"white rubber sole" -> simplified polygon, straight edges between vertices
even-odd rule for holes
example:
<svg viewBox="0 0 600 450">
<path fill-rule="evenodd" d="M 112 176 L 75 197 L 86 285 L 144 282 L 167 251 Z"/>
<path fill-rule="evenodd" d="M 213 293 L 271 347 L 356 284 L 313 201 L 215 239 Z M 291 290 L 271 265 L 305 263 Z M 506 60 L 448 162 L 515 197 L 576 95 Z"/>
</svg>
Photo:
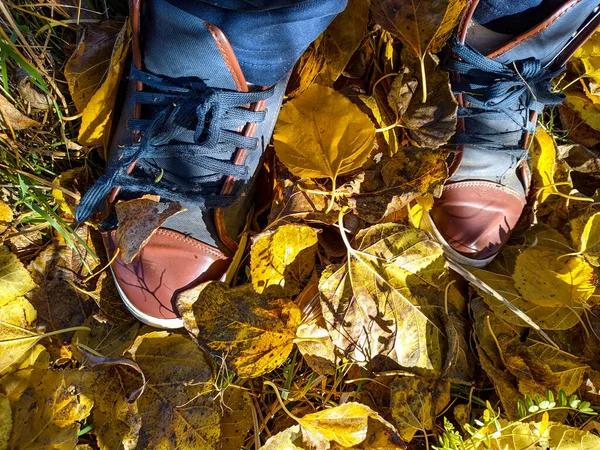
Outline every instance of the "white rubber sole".
<svg viewBox="0 0 600 450">
<path fill-rule="evenodd" d="M 164 319 L 156 318 L 148 315 L 136 308 L 133 304 L 127 297 L 120 287 L 113 272 L 111 266 L 111 273 L 112 273 L 116 288 L 123 302 L 131 314 L 138 320 L 153 327 L 167 329 L 179 329 L 184 327 L 184 323 L 182 318 Z"/>
<path fill-rule="evenodd" d="M 441 234 L 435 225 L 428 211 L 426 211 L 421 222 L 421 228 L 432 236 L 441 246 L 447 258 L 458 264 L 478 268 L 482 268 L 492 262 L 496 255 L 494 255 L 488 258 L 480 260 L 467 257 L 454 250 Z"/>
</svg>

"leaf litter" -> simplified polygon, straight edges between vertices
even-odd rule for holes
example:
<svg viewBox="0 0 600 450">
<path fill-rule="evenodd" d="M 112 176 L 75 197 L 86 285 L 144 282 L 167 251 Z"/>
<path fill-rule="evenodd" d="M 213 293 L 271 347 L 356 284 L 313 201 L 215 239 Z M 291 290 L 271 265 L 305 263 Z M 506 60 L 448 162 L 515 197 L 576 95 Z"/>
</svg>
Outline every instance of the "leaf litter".
<svg viewBox="0 0 600 450">
<path fill-rule="evenodd" d="M 460 0 L 353 0 L 303 55 L 295 68 L 274 135 L 275 166 L 270 167 L 275 191 L 271 208 L 257 212 L 233 283 L 208 282 L 178 294 L 178 305 L 186 327 L 180 332 L 155 331 L 134 320 L 122 306 L 109 273 L 97 231 L 89 224 L 66 236 L 30 225 L 26 210 L 5 190 L 0 191 L 0 410 L 0 449 L 40 448 L 137 449 L 145 448 L 300 449 L 515 448 L 600 449 L 594 406 L 600 401 L 600 314 L 598 282 L 600 251 L 600 137 L 600 55 L 598 34 L 572 57 L 565 76 L 555 82 L 567 95 L 567 103 L 543 116 L 532 146 L 533 202 L 510 242 L 495 261 L 484 269 L 457 268 L 445 261 L 441 247 L 419 228 L 447 176 L 447 143 L 455 132 L 457 106 L 437 56 L 467 3 Z M 81 126 L 62 130 L 84 147 L 105 143 L 130 43 L 130 28 L 123 22 L 110 20 L 81 26 L 79 38 L 69 34 L 71 47 L 63 50 L 65 95 L 81 116 Z M 121 226 L 117 240 L 124 260 L 132 261 L 159 226 L 182 208 L 151 196 L 116 204 Z M 58 165 L 49 179 L 55 219 L 71 225 L 77 201 L 98 172 L 87 149 L 73 159 L 74 165 Z M 48 125 L 45 118 L 21 107 L 34 103 L 21 82 L 0 98 L 5 141 Z M 40 90 L 40 111 L 60 96 Z M 26 82 L 39 91 L 39 79 L 29 73 Z"/>
</svg>

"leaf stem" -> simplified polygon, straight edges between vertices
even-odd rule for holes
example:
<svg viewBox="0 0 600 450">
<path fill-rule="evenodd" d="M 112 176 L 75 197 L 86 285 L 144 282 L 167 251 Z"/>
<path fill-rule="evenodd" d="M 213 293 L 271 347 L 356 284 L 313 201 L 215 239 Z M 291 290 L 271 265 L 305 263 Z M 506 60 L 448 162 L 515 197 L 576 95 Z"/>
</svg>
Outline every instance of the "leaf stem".
<svg viewBox="0 0 600 450">
<path fill-rule="evenodd" d="M 289 411 L 284 404 L 279 392 L 279 388 L 273 383 L 271 381 L 265 380 L 264 379 L 263 384 L 271 387 L 274 389 L 276 396 L 282 408 L 286 413 L 287 415 L 295 420 L 299 423 L 300 423 L 300 419 Z"/>
<path fill-rule="evenodd" d="M 426 78 L 425 63 L 425 59 L 426 53 L 421 56 L 420 60 L 421 74 L 422 96 L 422 103 L 426 103 L 427 99 L 427 85 Z"/>
<path fill-rule="evenodd" d="M 333 178 L 332 179 L 332 183 L 331 198 L 329 204 L 325 213 L 328 214 L 332 209 L 335 203 L 336 193 L 336 177 L 335 177 Z"/>
</svg>

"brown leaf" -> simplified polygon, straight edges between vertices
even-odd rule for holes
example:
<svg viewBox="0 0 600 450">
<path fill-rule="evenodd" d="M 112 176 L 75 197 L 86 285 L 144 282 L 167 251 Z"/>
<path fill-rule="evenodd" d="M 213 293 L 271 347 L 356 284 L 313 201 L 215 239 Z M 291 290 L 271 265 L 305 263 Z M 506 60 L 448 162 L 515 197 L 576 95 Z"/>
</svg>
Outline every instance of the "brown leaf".
<svg viewBox="0 0 600 450">
<path fill-rule="evenodd" d="M 23 114 L 14 106 L 4 96 L 0 95 L 0 122 L 1 128 L 6 129 L 10 128 L 14 130 L 21 130 L 41 126 L 41 124 Z"/>
<path fill-rule="evenodd" d="M 90 330 L 78 330 L 73 337 L 73 341 L 77 344 L 82 344 L 98 353 L 106 357 L 118 358 L 133 344 L 139 328 L 139 322 L 133 321 L 118 324 L 113 324 L 109 322 L 101 323 L 93 317 L 88 317 L 83 325 L 90 328 Z"/>
<path fill-rule="evenodd" d="M 168 219 L 181 212 L 186 211 L 178 202 L 161 202 L 157 196 L 145 195 L 141 198 L 125 201 L 120 201 L 115 205 L 115 209 L 119 225 L 116 238 L 118 246 L 121 251 L 121 256 L 123 261 L 128 264 L 132 262 L 139 252 L 149 240 L 159 227 Z"/>
</svg>

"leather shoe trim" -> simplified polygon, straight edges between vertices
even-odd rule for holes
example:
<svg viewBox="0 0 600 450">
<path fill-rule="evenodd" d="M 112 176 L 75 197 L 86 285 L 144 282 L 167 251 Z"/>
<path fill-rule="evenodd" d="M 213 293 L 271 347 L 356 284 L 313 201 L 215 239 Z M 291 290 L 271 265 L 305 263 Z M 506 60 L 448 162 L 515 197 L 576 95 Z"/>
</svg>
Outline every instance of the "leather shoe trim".
<svg viewBox="0 0 600 450">
<path fill-rule="evenodd" d="M 226 271 L 230 263 L 230 259 L 216 248 L 172 230 L 159 228 L 130 264 L 125 264 L 118 255 L 110 267 L 122 299 L 134 316 L 145 323 L 154 326 L 165 327 L 165 321 L 180 319 L 175 303 L 176 294 L 201 282 L 220 279 Z M 116 229 L 102 234 L 109 259 L 113 257 L 117 249 L 116 238 Z"/>
<path fill-rule="evenodd" d="M 435 201 L 430 213 L 431 225 L 430 230 L 443 246 L 450 246 L 453 250 L 450 256 L 455 252 L 469 259 L 478 261 L 491 260 L 500 249 L 508 240 L 526 204 L 525 197 L 509 188 L 489 181 L 474 180 L 449 184 L 445 186 L 441 197 Z M 469 264 L 465 260 L 462 264 Z"/>
<path fill-rule="evenodd" d="M 238 62 L 232 47 L 229 41 L 223 32 L 215 26 L 205 21 L 204 23 L 212 35 L 219 50 L 233 78 L 239 92 L 248 92 L 248 86 L 246 82 L 245 77 Z"/>
</svg>

